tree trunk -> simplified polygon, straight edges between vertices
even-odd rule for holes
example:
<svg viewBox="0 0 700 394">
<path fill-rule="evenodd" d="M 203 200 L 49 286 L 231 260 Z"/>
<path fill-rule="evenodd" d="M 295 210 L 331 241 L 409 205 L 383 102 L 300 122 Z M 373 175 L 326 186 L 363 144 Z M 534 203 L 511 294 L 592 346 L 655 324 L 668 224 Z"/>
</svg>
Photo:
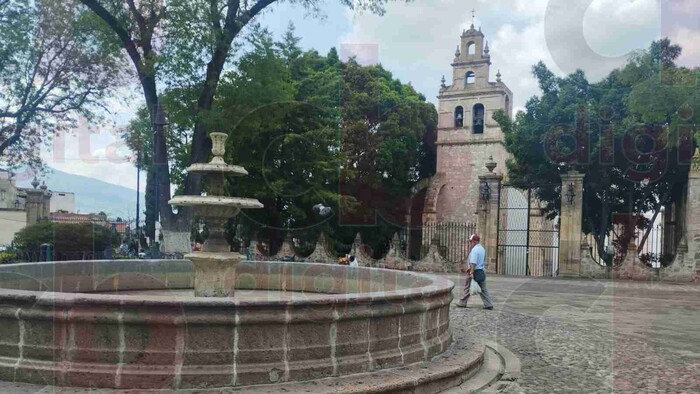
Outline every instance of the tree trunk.
<svg viewBox="0 0 700 394">
<path fill-rule="evenodd" d="M 654 226 L 654 224 L 659 213 L 665 202 L 661 202 L 658 207 L 655 211 L 651 219 L 651 221 L 648 227 L 645 231 L 645 233 L 643 237 L 638 246 L 638 250 L 642 250 Z"/>
</svg>

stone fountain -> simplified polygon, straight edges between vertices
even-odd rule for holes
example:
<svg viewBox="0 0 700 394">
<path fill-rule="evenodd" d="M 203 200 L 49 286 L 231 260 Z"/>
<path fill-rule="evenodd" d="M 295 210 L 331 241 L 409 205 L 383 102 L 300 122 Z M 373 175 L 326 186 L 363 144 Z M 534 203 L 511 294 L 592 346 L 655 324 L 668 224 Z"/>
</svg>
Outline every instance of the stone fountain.
<svg viewBox="0 0 700 394">
<path fill-rule="evenodd" d="M 187 172 L 202 174 L 210 192 L 206 195 L 190 195 L 176 196 L 168 202 L 173 206 L 190 207 L 194 210 L 195 216 L 205 219 L 209 229 L 209 236 L 201 250 L 185 255 L 185 258 L 192 261 L 194 268 L 194 288 L 196 297 L 232 297 L 234 294 L 237 264 L 245 257 L 238 253 L 230 251 L 230 247 L 225 237 L 225 227 L 229 219 L 234 217 L 243 209 L 263 208 L 262 204 L 256 199 L 223 196 L 226 176 L 244 176 L 249 173 L 242 167 L 228 164 L 223 159 L 227 134 L 214 132 L 210 134 L 213 158 L 209 163 L 196 163 L 187 168 Z"/>
<path fill-rule="evenodd" d="M 231 251 L 224 237 L 226 221 L 244 209 L 264 207 L 258 200 L 223 196 L 225 176 L 242 176 L 248 174 L 242 167 L 226 164 L 223 159 L 226 133 L 211 133 L 214 158 L 208 163 L 193 164 L 188 170 L 206 176 L 207 196 L 177 196 L 170 201 L 171 205 L 190 208 L 207 222 L 211 233 L 201 252 L 190 253 L 182 260 L 98 260 L 0 265 L 0 391 L 9 386 L 36 393 L 38 385 L 99 388 L 101 392 L 170 392 L 180 389 L 213 394 L 231 390 L 249 393 L 303 392 L 326 393 L 351 392 L 436 393 L 462 384 L 479 370 L 485 359 L 485 345 L 472 341 L 465 332 L 450 329 L 450 305 L 454 284 L 446 278 L 406 271 L 297 262 L 249 261 Z"/>
</svg>

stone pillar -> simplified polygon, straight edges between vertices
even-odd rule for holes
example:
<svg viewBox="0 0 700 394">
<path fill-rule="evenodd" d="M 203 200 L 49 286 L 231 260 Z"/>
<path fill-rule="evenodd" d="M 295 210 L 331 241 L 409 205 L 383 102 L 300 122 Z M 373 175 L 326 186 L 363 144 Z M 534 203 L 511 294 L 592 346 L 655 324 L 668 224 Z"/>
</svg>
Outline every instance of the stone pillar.
<svg viewBox="0 0 700 394">
<path fill-rule="evenodd" d="M 45 193 L 44 189 L 38 189 L 39 183 L 35 178 L 32 182 L 33 189 L 26 189 L 26 202 L 25 206 L 26 214 L 26 220 L 27 226 L 37 223 L 40 220 L 44 218 Z"/>
<path fill-rule="evenodd" d="M 697 280 L 697 276 L 700 271 L 700 215 L 697 214 L 700 212 L 700 151 L 696 150 L 695 154 L 692 159 L 686 192 L 686 201 L 683 220 L 683 226 L 675 230 L 683 232 L 679 248 L 679 252 L 673 264 L 670 268 L 675 272 L 677 280 Z M 678 216 L 676 222 L 680 221 Z"/>
<path fill-rule="evenodd" d="M 496 165 L 491 156 L 485 166 L 489 172 L 485 175 L 479 176 L 479 200 L 477 206 L 477 231 L 480 236 L 482 245 L 486 251 L 486 272 L 493 274 L 497 272 L 498 250 L 498 212 L 500 200 L 500 193 L 503 176 L 493 173 Z M 488 186 L 487 199 L 484 199 L 485 186 Z"/>
<path fill-rule="evenodd" d="M 44 193 L 43 197 L 42 218 L 47 218 L 47 220 L 50 216 L 50 202 L 52 195 L 52 194 L 48 189 L 48 188 L 44 182 L 42 182 L 42 184 L 40 188 Z"/>
<path fill-rule="evenodd" d="M 558 276 L 569 277 L 579 277 L 581 273 L 581 258 L 582 224 L 583 188 L 583 182 L 585 175 L 575 171 L 571 171 L 561 175 L 562 182 L 560 224 L 560 228 Z M 570 190 L 574 192 L 573 201 L 569 202 L 570 196 Z"/>
</svg>

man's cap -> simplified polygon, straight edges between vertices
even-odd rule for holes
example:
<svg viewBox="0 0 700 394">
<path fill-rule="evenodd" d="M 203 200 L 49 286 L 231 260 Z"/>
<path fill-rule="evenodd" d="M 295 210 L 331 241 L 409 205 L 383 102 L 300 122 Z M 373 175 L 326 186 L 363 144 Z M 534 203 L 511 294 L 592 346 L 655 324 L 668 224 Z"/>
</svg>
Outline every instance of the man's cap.
<svg viewBox="0 0 700 394">
<path fill-rule="evenodd" d="M 475 233 L 470 236 L 469 241 L 474 241 L 479 242 L 480 240 L 480 238 L 478 234 Z"/>
</svg>

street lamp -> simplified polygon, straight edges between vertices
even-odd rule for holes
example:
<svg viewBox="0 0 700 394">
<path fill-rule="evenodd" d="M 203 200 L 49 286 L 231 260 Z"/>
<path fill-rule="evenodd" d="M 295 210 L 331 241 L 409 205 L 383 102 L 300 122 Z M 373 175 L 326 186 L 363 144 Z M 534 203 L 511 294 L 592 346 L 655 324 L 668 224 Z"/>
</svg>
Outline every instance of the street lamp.
<svg viewBox="0 0 700 394">
<path fill-rule="evenodd" d="M 573 205 L 576 196 L 573 183 L 571 183 L 568 185 L 568 189 L 565 195 L 566 198 L 570 205 Z"/>
</svg>

